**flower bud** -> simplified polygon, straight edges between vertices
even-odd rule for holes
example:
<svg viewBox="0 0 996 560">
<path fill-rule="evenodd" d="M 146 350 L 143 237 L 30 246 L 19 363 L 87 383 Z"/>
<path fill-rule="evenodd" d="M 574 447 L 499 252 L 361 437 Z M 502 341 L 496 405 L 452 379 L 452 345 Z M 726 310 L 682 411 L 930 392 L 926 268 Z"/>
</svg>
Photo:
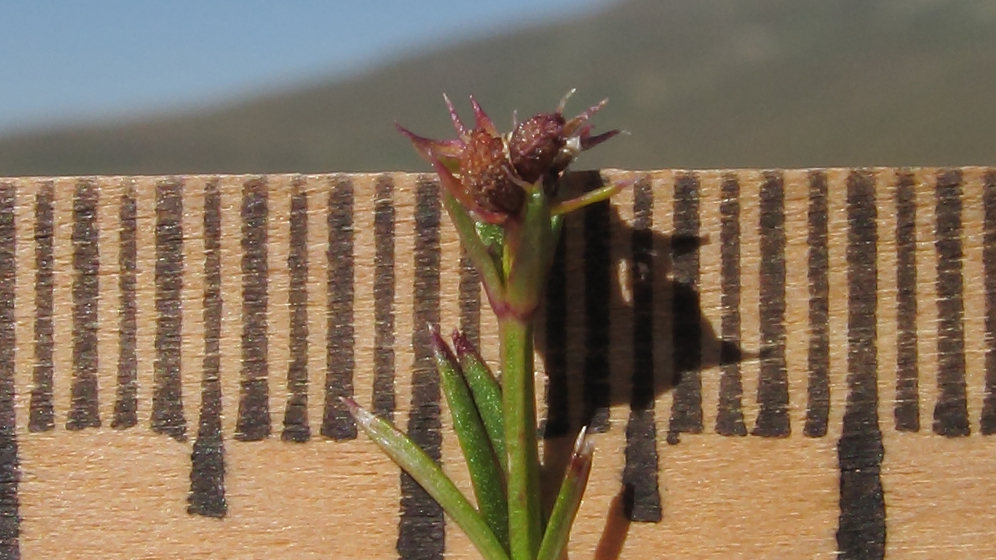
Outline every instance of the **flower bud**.
<svg viewBox="0 0 996 560">
<path fill-rule="evenodd" d="M 464 188 L 480 207 L 490 212 L 517 216 L 525 201 L 525 192 L 514 180 L 515 172 L 505 153 L 504 140 L 500 137 L 494 136 L 483 128 L 477 128 L 471 132 L 460 157 L 460 178 Z"/>
<path fill-rule="evenodd" d="M 560 113 L 540 113 L 521 123 L 515 128 L 508 142 L 509 157 L 520 178 L 528 183 L 534 183 L 550 173 L 557 155 L 564 146 L 566 141 L 563 135 L 565 120 Z"/>
</svg>

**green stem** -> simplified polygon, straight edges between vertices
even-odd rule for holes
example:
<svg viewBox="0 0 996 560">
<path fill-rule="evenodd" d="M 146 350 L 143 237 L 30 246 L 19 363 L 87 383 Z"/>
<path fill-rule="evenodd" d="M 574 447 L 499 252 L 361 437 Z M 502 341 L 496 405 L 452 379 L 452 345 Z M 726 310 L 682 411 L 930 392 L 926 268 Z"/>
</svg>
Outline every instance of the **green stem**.
<svg viewBox="0 0 996 560">
<path fill-rule="evenodd" d="M 506 442 L 508 457 L 508 498 L 510 551 L 512 560 L 534 560 L 538 552 L 543 534 L 543 522 L 540 503 L 539 462 L 537 443 L 533 351 L 533 333 L 532 322 L 511 317 L 499 319 Z"/>
</svg>

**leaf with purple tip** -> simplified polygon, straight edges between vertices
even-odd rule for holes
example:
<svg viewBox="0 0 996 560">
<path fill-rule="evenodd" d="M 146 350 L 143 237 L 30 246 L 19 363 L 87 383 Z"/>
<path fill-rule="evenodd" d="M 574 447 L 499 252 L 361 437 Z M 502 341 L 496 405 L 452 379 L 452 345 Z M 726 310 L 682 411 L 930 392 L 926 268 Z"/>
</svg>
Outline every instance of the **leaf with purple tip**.
<svg viewBox="0 0 996 560">
<path fill-rule="evenodd" d="M 461 528 L 486 560 L 509 560 L 508 554 L 484 519 L 434 460 L 409 438 L 384 419 L 378 417 L 361 407 L 352 398 L 342 398 L 360 428 L 397 464 L 422 486 L 426 491 Z"/>
<path fill-rule="evenodd" d="M 591 469 L 593 454 L 593 442 L 588 438 L 586 429 L 582 428 L 576 440 L 573 453 L 562 481 L 561 487 L 556 500 L 537 556 L 537 560 L 560 560 L 565 552 L 573 523 L 580 507 Z"/>
<path fill-rule="evenodd" d="M 469 388 L 456 358 L 440 335 L 438 327 L 432 326 L 431 331 L 433 350 L 443 389 L 452 416 L 453 426 L 466 461 L 480 512 L 498 539 L 506 546 L 508 541 L 508 515 L 504 473 Z"/>
<path fill-rule="evenodd" d="M 502 392 L 500 384 L 471 342 L 459 331 L 454 331 L 452 339 L 460 364 L 493 447 L 503 469 L 507 460 L 505 440 Z"/>
</svg>

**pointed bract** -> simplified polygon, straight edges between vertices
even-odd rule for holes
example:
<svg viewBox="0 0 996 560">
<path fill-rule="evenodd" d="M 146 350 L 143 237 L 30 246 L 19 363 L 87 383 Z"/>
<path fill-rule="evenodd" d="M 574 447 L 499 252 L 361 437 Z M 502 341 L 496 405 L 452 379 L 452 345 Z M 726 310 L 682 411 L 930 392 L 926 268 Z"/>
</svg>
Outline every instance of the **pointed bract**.
<svg viewBox="0 0 996 560">
<path fill-rule="evenodd" d="M 460 140 L 465 142 L 469 135 L 469 131 L 463 123 L 455 109 L 454 105 L 444 92 L 443 97 L 448 109 L 452 122 Z"/>
<path fill-rule="evenodd" d="M 469 98 L 475 115 L 476 128 L 485 130 L 486 131 L 493 136 L 498 136 L 500 135 L 491 119 L 485 112 L 474 97 L 472 94 Z"/>
<path fill-rule="evenodd" d="M 585 128 L 585 129 L 580 136 L 580 145 L 582 151 L 590 149 L 621 133 L 623 131 L 617 130 L 613 130 L 594 136 L 590 135 L 591 126 Z"/>
<path fill-rule="evenodd" d="M 464 149 L 463 141 L 457 139 L 447 140 L 434 140 L 417 135 L 399 124 L 395 123 L 397 130 L 404 135 L 409 138 L 419 155 L 430 164 L 435 160 L 439 161 L 450 170 L 455 172 L 459 170 L 459 159 Z"/>
<path fill-rule="evenodd" d="M 609 99 L 604 99 L 597 104 L 590 107 L 582 113 L 567 121 L 564 127 L 564 133 L 569 136 L 575 135 L 581 126 L 585 124 L 589 119 L 606 105 Z"/>
<path fill-rule="evenodd" d="M 557 113 L 562 114 L 566 108 L 566 105 L 568 101 L 573 95 L 577 90 L 576 88 L 572 88 L 562 97 L 558 105 L 557 109 Z"/>
</svg>

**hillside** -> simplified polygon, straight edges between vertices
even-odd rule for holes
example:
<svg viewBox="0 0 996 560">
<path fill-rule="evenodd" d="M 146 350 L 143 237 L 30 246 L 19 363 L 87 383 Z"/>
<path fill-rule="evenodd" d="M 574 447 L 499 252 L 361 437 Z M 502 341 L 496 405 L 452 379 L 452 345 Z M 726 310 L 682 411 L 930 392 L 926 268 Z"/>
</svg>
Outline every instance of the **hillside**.
<svg viewBox="0 0 996 560">
<path fill-rule="evenodd" d="M 552 109 L 566 90 L 578 87 L 569 112 L 608 96 L 611 104 L 593 121 L 602 129 L 619 126 L 633 133 L 583 156 L 580 165 L 634 168 L 994 164 L 996 155 L 996 5 L 988 1 L 935 0 L 841 1 L 632 0 L 611 5 L 602 13 L 544 26 L 415 55 L 343 80 L 316 84 L 214 110 L 162 116 L 124 123 L 44 131 L 0 139 L 0 175 L 351 171 L 427 169 L 393 128 L 394 119 L 426 135 L 452 135 L 440 95 L 444 90 L 469 114 L 465 96 L 472 91 L 497 121 L 507 124 L 513 107 L 523 114 Z"/>
</svg>

